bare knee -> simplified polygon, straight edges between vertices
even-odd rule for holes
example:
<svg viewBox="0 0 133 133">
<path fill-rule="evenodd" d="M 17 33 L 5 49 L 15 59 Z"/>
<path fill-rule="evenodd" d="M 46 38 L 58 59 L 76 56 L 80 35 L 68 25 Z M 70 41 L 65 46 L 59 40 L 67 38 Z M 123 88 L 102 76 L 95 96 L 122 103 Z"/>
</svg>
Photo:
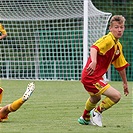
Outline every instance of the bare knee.
<svg viewBox="0 0 133 133">
<path fill-rule="evenodd" d="M 122 93 L 118 92 L 116 93 L 111 97 L 110 98 L 113 102 L 117 103 L 121 98 L 121 94 Z"/>
<path fill-rule="evenodd" d="M 117 103 L 121 98 L 121 95 L 119 91 L 112 87 L 110 87 L 102 94 L 110 98 L 113 102 Z"/>
<path fill-rule="evenodd" d="M 107 95 L 107 97 L 109 97 L 113 102 L 117 103 L 121 98 L 121 93 L 118 91 L 117 91 L 111 95 Z"/>
</svg>

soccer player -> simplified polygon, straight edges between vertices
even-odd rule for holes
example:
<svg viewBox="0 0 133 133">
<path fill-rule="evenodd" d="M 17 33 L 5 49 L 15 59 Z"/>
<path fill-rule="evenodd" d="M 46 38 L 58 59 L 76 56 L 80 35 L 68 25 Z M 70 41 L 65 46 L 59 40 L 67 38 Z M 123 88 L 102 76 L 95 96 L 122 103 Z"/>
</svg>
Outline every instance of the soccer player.
<svg viewBox="0 0 133 133">
<path fill-rule="evenodd" d="M 7 33 L 2 24 L 0 22 L 0 31 L 1 33 L 0 40 L 7 37 Z"/>
<path fill-rule="evenodd" d="M 8 115 L 9 113 L 17 111 L 21 106 L 22 105 L 28 100 L 35 88 L 35 86 L 33 82 L 32 82 L 30 83 L 29 83 L 25 92 L 23 96 L 20 98 L 16 100 L 10 104 L 7 105 L 3 107 L 0 107 L 0 122 L 4 121 L 4 120 L 8 119 Z M 0 87 L 0 102 L 1 104 L 2 96 L 3 88 Z"/>
<path fill-rule="evenodd" d="M 114 15 L 110 20 L 110 24 L 109 28 L 110 32 L 106 35 L 97 40 L 91 47 L 90 50 L 90 56 L 82 72 L 81 82 L 83 83 L 84 87 L 89 94 L 90 96 L 86 102 L 85 107 L 83 114 L 78 120 L 79 123 L 85 125 L 91 124 L 99 126 L 102 126 L 102 118 L 101 116 L 104 111 L 110 108 L 114 105 L 120 100 L 121 96 L 120 92 L 105 81 L 104 82 L 103 76 L 107 71 L 110 65 L 113 64 L 115 68 L 119 73 L 122 79 L 123 83 L 124 94 L 127 96 L 129 93 L 126 75 L 126 71 L 125 68 L 129 66 L 128 62 L 126 61 L 122 51 L 122 46 L 119 40 L 122 36 L 125 28 L 125 18 L 121 15 Z M 101 99 L 101 95 L 104 95 L 105 97 L 97 106 L 97 104 Z"/>
</svg>

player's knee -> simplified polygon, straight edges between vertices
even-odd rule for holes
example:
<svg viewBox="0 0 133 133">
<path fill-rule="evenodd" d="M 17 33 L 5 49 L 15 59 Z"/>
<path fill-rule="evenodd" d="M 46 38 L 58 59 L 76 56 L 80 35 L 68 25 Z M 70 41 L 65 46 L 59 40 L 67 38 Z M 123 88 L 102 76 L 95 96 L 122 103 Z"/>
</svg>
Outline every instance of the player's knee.
<svg viewBox="0 0 133 133">
<path fill-rule="evenodd" d="M 121 94 L 122 93 L 118 92 L 114 94 L 116 95 L 113 96 L 113 100 L 116 104 L 121 98 Z"/>
</svg>

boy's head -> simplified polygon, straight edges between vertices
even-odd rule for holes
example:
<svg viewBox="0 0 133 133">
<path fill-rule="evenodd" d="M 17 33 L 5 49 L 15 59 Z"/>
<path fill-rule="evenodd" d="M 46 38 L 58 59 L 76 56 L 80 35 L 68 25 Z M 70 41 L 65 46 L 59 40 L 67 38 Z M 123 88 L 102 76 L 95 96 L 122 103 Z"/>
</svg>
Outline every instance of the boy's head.
<svg viewBox="0 0 133 133">
<path fill-rule="evenodd" d="M 119 23 L 120 24 L 125 24 L 126 19 L 121 15 L 114 15 L 110 20 L 110 26 L 112 26 L 114 21 Z"/>
<path fill-rule="evenodd" d="M 112 34 L 113 34 L 116 39 L 117 39 L 121 38 L 125 29 L 125 21 L 126 21 L 124 17 L 121 15 L 114 15 L 110 20 L 110 24 L 109 29 Z"/>
</svg>

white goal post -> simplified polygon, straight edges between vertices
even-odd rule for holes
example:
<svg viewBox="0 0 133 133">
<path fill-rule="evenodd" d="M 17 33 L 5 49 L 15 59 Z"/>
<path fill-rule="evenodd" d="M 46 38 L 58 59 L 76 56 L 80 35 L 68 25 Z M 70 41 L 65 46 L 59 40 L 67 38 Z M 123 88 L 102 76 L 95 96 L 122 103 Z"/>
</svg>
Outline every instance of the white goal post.
<svg viewBox="0 0 133 133">
<path fill-rule="evenodd" d="M 107 26 L 108 21 L 111 15 L 111 14 L 100 11 L 92 4 L 91 0 L 9 0 L 0 0 L 0 21 L 4 26 L 8 34 L 8 37 L 0 41 L 0 77 L 5 79 L 26 79 L 59 80 L 79 80 L 80 78 L 82 69 L 86 61 L 89 54 L 89 47 L 100 37 L 105 34 Z"/>
</svg>

